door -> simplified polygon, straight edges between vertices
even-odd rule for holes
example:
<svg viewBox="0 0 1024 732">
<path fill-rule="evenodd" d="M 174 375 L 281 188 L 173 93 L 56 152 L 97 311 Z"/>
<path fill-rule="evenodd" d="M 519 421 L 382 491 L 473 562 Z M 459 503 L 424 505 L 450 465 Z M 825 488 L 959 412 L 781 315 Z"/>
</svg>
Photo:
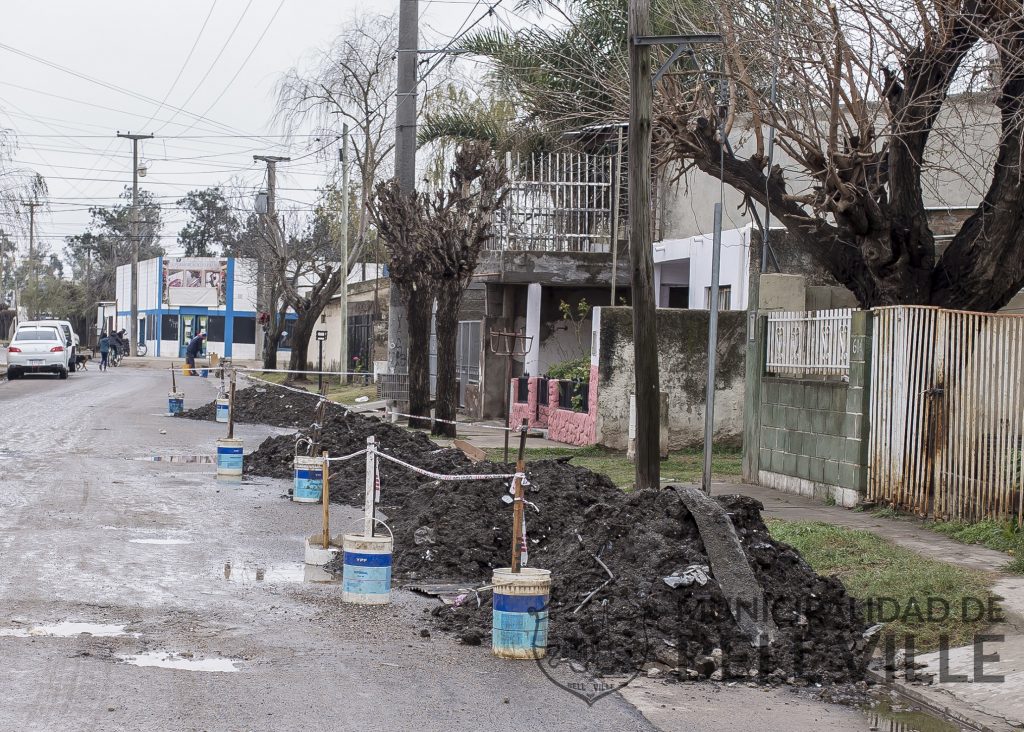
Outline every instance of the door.
<svg viewBox="0 0 1024 732">
<path fill-rule="evenodd" d="M 193 336 L 201 331 L 206 331 L 208 327 L 208 318 L 207 314 L 181 312 L 179 318 L 179 357 L 184 358 L 187 346 Z M 204 341 L 200 353 L 201 358 L 206 356 L 206 341 Z"/>
</svg>

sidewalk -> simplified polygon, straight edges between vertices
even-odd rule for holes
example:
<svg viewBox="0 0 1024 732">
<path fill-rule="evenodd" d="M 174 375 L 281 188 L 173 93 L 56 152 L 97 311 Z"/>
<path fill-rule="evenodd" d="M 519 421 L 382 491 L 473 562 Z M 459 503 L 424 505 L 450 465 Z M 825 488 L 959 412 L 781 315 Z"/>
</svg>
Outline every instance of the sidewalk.
<svg viewBox="0 0 1024 732">
<path fill-rule="evenodd" d="M 1000 643 L 987 642 L 983 649 L 969 647 L 950 649 L 944 676 L 962 678 L 940 682 L 940 658 L 938 652 L 919 656 L 918 661 L 928 665 L 921 672 L 934 674 L 935 682 L 929 685 L 913 684 L 898 679 L 894 684 L 900 692 L 922 704 L 951 716 L 978 724 L 978 729 L 1024 729 L 1024 576 L 1005 574 L 999 570 L 1010 560 L 1007 555 L 981 546 L 961 544 L 921 526 L 917 520 L 910 518 L 885 518 L 836 506 L 829 506 L 814 500 L 754 485 L 721 483 L 713 485 L 713 495 L 740 493 L 757 499 L 764 504 L 764 517 L 801 521 L 817 521 L 873 533 L 923 556 L 958 566 L 989 573 L 994 577 L 993 592 L 1002 598 L 1001 604 L 1008 623 L 992 631 L 1006 638 Z M 975 679 L 978 657 L 984 653 L 984 675 L 1003 675 L 1002 683 L 979 682 Z M 998 652 L 998 660 L 987 655 Z"/>
</svg>

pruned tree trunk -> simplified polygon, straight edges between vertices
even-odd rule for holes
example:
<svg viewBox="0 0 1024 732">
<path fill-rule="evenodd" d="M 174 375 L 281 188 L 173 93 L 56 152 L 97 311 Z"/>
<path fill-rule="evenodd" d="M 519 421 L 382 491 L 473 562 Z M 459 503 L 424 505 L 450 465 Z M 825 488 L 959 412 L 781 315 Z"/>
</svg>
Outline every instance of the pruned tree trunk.
<svg viewBox="0 0 1024 732">
<path fill-rule="evenodd" d="M 282 306 L 279 311 L 270 313 L 271 319 L 265 334 L 263 361 L 263 369 L 274 369 L 278 368 L 278 348 L 281 336 L 285 329 L 287 306 Z"/>
<path fill-rule="evenodd" d="M 414 416 L 409 419 L 409 427 L 430 428 L 430 394 L 429 345 L 433 299 L 432 294 L 421 288 L 413 288 L 405 293 L 409 328 L 408 378 L 409 382 L 409 413 Z"/>
<path fill-rule="evenodd" d="M 324 309 L 341 286 L 340 268 L 331 273 L 329 269 L 304 297 L 295 292 L 289 299 L 297 317 L 292 326 L 292 349 L 289 362 L 289 370 L 293 372 L 307 370 L 309 363 L 308 351 L 310 338 Z M 294 382 L 305 382 L 309 380 L 306 374 L 292 373 L 288 380 Z"/>
<path fill-rule="evenodd" d="M 456 420 L 458 405 L 457 356 L 458 320 L 462 294 L 462 283 L 458 280 L 448 280 L 443 283 L 438 291 L 438 305 L 435 325 L 437 344 L 436 396 L 432 434 L 436 436 L 456 437 Z"/>
</svg>

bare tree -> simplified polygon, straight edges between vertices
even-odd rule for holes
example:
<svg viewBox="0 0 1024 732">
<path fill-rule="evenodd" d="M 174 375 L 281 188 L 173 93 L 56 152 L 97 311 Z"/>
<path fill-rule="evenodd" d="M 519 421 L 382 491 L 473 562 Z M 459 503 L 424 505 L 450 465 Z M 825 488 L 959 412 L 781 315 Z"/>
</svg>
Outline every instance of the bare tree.
<svg viewBox="0 0 1024 732">
<path fill-rule="evenodd" d="M 409 343 L 408 362 L 410 427 L 428 427 L 430 410 L 429 339 L 434 294 L 431 290 L 423 225 L 426 218 L 424 197 L 416 192 L 405 194 L 396 178 L 377 184 L 369 209 L 380 238 L 388 249 L 390 286 L 397 289 L 407 308 Z"/>
<path fill-rule="evenodd" d="M 342 121 L 348 123 L 352 133 L 351 140 L 358 183 L 359 206 L 356 221 L 356 240 L 350 249 L 349 268 L 363 256 L 367 235 L 368 200 L 373 191 L 375 182 L 387 174 L 387 166 L 393 155 L 394 141 L 395 58 L 397 50 L 397 18 L 393 15 L 357 14 L 327 49 L 319 52 L 310 71 L 294 68 L 288 71 L 278 84 L 278 118 L 290 134 L 305 128 L 320 138 L 311 143 L 318 151 L 334 153 L 334 146 L 322 142 L 339 136 Z"/>
<path fill-rule="evenodd" d="M 489 143 L 464 143 L 456 149 L 447 187 L 434 193 L 428 200 L 425 211 L 428 219 L 424 222 L 428 270 L 437 299 L 436 323 L 437 359 L 435 419 L 432 431 L 435 435 L 456 436 L 455 420 L 458 406 L 457 389 L 457 341 L 459 312 L 463 293 L 474 273 L 482 247 L 489 235 L 493 214 L 502 203 L 506 192 L 506 171 L 495 161 Z"/>
</svg>

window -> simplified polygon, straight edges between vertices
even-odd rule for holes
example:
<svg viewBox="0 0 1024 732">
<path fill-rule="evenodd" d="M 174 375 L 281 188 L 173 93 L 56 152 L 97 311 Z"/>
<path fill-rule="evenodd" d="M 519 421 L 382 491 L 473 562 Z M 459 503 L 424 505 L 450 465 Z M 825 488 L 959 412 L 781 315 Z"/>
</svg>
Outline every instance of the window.
<svg viewBox="0 0 1024 732">
<path fill-rule="evenodd" d="M 234 317 L 234 329 L 233 342 L 236 344 L 255 344 L 256 325 L 256 321 L 255 317 Z"/>
<path fill-rule="evenodd" d="M 727 285 L 719 285 L 718 308 L 720 312 L 731 309 L 731 286 Z M 711 287 L 705 287 L 705 309 L 711 310 Z"/>
<path fill-rule="evenodd" d="M 668 308 L 685 309 L 689 307 L 689 287 L 671 286 L 668 289 Z"/>
<path fill-rule="evenodd" d="M 52 341 L 60 343 L 62 341 L 56 328 L 45 328 L 43 329 L 27 329 L 17 331 L 14 341 Z"/>
<path fill-rule="evenodd" d="M 161 320 L 161 339 L 171 341 L 177 341 L 179 333 L 179 316 L 175 314 L 164 314 Z"/>
<path fill-rule="evenodd" d="M 224 342 L 225 334 L 225 316 L 215 316 L 211 315 L 208 319 L 207 326 L 208 341 L 213 342 Z"/>
</svg>

